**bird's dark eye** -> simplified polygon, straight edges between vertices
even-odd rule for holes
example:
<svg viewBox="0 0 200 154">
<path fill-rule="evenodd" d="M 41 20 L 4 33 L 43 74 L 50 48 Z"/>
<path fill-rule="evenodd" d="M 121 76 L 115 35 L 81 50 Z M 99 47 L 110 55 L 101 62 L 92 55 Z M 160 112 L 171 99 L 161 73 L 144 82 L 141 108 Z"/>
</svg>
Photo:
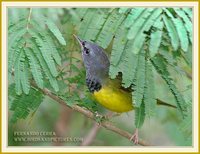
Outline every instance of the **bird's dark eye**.
<svg viewBox="0 0 200 154">
<path fill-rule="evenodd" d="M 88 48 L 86 48 L 84 49 L 86 54 L 90 54 L 88 53 L 90 52 Z"/>
</svg>

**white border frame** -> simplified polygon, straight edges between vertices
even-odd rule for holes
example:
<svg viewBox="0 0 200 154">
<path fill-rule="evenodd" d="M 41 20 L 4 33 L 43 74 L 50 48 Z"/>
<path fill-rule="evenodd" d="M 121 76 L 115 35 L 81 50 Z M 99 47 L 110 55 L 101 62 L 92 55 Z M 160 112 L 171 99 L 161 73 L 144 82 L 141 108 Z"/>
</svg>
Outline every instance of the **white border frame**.
<svg viewBox="0 0 200 154">
<path fill-rule="evenodd" d="M 1 99 L 2 105 L 2 109 L 1 107 L 2 113 L 1 117 L 2 119 L 2 137 L 1 141 L 2 145 L 2 152 L 185 152 L 183 153 L 192 152 L 198 152 L 198 138 L 199 134 L 198 129 L 199 124 L 198 123 L 198 102 L 199 98 L 198 93 L 198 72 L 199 68 L 198 61 L 199 54 L 198 41 L 198 26 L 199 28 L 198 21 L 198 2 L 2 2 L 2 46 L 2 101 Z M 180 6 L 189 7 L 193 7 L 194 18 L 193 24 L 194 28 L 193 37 L 194 42 L 193 47 L 193 102 L 195 102 L 193 105 L 193 147 L 173 146 L 162 147 L 160 146 L 140 147 L 130 146 L 124 146 L 120 147 L 116 146 L 109 147 L 103 146 L 81 147 L 77 146 L 77 147 L 68 146 L 64 147 L 46 146 L 34 146 L 18 147 L 8 146 L 7 143 L 8 139 L 7 138 L 8 129 L 7 131 L 7 110 L 8 112 L 7 104 L 8 104 L 7 100 L 8 96 L 7 89 L 7 25 L 7 14 L 6 16 L 7 7 L 35 7 L 86 7 L 119 7 L 124 6 L 131 7 L 141 6 L 150 7 L 154 6 L 158 7 L 182 7 Z"/>
</svg>

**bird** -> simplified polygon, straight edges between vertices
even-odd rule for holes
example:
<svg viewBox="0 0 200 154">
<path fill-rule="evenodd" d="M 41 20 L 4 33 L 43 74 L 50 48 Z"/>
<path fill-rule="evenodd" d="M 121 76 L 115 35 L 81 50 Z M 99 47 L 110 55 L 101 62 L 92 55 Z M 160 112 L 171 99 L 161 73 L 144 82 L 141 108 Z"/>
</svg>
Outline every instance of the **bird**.
<svg viewBox="0 0 200 154">
<path fill-rule="evenodd" d="M 83 61 L 86 71 L 86 84 L 89 90 L 92 94 L 96 101 L 107 109 L 114 112 L 119 113 L 129 112 L 130 111 L 134 109 L 134 107 L 132 103 L 132 96 L 131 92 L 132 92 L 131 88 L 126 88 L 122 87 L 120 77 L 113 79 L 109 78 L 109 73 L 110 61 L 104 49 L 95 43 L 88 41 L 80 39 L 77 35 L 73 34 L 75 38 L 79 44 L 81 48 L 81 52 Z M 129 140 L 133 140 L 136 145 L 139 141 L 138 136 L 138 130 L 136 129 L 133 135 Z M 159 99 L 157 99 L 157 104 L 171 107 L 176 108 L 176 106 L 167 103 Z"/>
</svg>

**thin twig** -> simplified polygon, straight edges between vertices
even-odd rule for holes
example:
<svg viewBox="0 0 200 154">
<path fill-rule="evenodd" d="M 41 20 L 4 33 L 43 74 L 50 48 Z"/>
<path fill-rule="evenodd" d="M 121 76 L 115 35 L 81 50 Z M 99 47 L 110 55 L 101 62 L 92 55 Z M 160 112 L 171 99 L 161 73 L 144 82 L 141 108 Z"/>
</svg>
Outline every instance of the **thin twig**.
<svg viewBox="0 0 200 154">
<path fill-rule="evenodd" d="M 69 131 L 69 124 L 71 120 L 71 118 L 73 111 L 69 108 L 63 107 L 65 108 L 61 107 L 60 106 L 61 111 L 60 109 L 60 115 L 56 123 L 55 124 L 54 130 L 55 130 L 57 138 L 58 137 L 66 136 Z M 64 144 L 64 142 L 54 142 L 53 145 L 60 146 Z"/>
<path fill-rule="evenodd" d="M 28 32 L 29 26 L 29 25 L 31 17 L 32 12 L 32 8 L 30 8 L 29 11 L 29 13 L 27 21 L 27 25 L 26 28 Z"/>
<path fill-rule="evenodd" d="M 83 143 L 82 141 L 81 146 L 86 146 L 91 145 L 91 144 L 94 140 L 96 136 L 96 135 L 98 132 L 100 128 L 100 125 L 99 124 L 95 122 L 92 128 L 89 132 L 84 138 Z"/>
<path fill-rule="evenodd" d="M 43 89 L 38 88 L 36 84 L 32 82 L 32 86 L 36 88 L 41 90 L 44 94 L 48 96 L 57 102 L 65 107 L 70 108 L 76 111 L 81 113 L 87 117 L 95 121 L 95 115 L 90 111 L 84 108 L 77 105 L 69 106 L 67 104 L 64 100 L 54 94 L 49 90 L 45 88 Z M 128 132 L 123 130 L 115 126 L 110 122 L 109 121 L 105 121 L 100 124 L 100 126 L 101 126 L 107 129 L 108 130 L 109 130 L 118 134 L 128 139 L 130 139 L 132 136 L 133 135 Z M 146 146 L 151 146 L 145 142 L 144 141 L 140 139 L 138 143 L 139 145 Z"/>
</svg>

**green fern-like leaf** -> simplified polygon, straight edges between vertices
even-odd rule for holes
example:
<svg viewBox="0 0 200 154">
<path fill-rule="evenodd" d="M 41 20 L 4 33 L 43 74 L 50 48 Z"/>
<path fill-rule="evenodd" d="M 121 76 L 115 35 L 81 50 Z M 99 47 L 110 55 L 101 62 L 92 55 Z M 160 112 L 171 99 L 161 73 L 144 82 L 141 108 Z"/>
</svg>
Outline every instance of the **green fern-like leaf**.
<svg viewBox="0 0 200 154">
<path fill-rule="evenodd" d="M 166 9 L 165 10 L 165 11 L 167 14 L 171 19 L 176 29 L 176 31 L 178 35 L 180 41 L 180 45 L 183 50 L 183 51 L 187 51 L 188 46 L 189 42 L 186 30 L 182 21 L 180 18 L 174 18 L 172 14 Z"/>
<path fill-rule="evenodd" d="M 42 30 L 39 28 L 38 28 L 39 26 L 37 22 L 33 20 L 31 23 L 35 28 L 36 32 L 35 30 L 36 35 L 40 38 L 38 39 L 41 39 L 45 41 L 44 47 L 49 49 L 49 52 L 51 53 L 49 53 L 51 56 L 55 61 L 58 65 L 61 65 L 61 58 L 58 51 L 56 47 L 52 36 L 50 32 L 49 34 L 48 31 Z M 54 70 L 54 71 L 56 75 L 56 70 Z M 29 32 L 33 33 L 32 31 Z M 45 17 L 44 20 L 46 20 Z M 54 66 L 53 68 L 55 68 Z"/>
<path fill-rule="evenodd" d="M 26 58 L 24 62 L 25 63 L 20 64 L 22 65 L 21 68 L 21 83 L 23 91 L 25 94 L 28 94 L 30 90 L 29 74 L 28 66 L 28 62 Z"/>
<path fill-rule="evenodd" d="M 141 14 L 145 9 L 146 8 L 132 8 L 130 13 L 127 17 L 124 22 L 126 28 L 129 28 Z"/>
<path fill-rule="evenodd" d="M 156 107 L 157 104 L 155 94 L 155 88 L 154 83 L 155 85 L 154 78 L 152 70 L 152 65 L 150 61 L 146 61 L 146 72 L 145 77 L 146 77 L 145 81 L 144 98 L 145 109 L 145 113 L 147 117 L 150 117 L 155 115 Z"/>
<path fill-rule="evenodd" d="M 167 64 L 173 66 L 171 67 L 175 67 L 177 64 L 177 63 L 173 56 L 167 47 L 161 47 L 159 51 L 159 54 L 161 54 L 163 58 L 167 61 Z"/>
<path fill-rule="evenodd" d="M 165 60 L 167 65 L 174 69 L 177 73 L 182 74 L 183 74 L 183 72 L 178 65 L 176 60 L 173 56 L 172 54 L 167 47 L 161 47 L 159 51 L 159 54 L 162 55 L 163 59 Z"/>
<path fill-rule="evenodd" d="M 149 9 L 144 10 L 140 15 L 138 18 L 131 27 L 128 33 L 127 38 L 130 39 L 134 39 L 142 28 L 142 27 L 146 20 L 151 14 L 153 10 L 154 12 L 154 9 L 153 8 L 149 8 Z"/>
<path fill-rule="evenodd" d="M 53 58 L 51 55 L 51 52 L 48 52 L 52 49 L 50 49 L 47 41 L 49 41 L 45 39 L 47 38 L 42 37 L 41 34 L 36 32 L 37 31 L 29 30 L 29 32 L 34 39 L 35 37 L 36 42 L 39 46 L 40 50 L 42 51 L 42 55 L 46 62 L 48 66 L 50 71 L 55 78 L 58 74 Z"/>
<path fill-rule="evenodd" d="M 137 54 L 140 50 L 145 40 L 146 35 L 144 33 L 145 31 L 149 31 L 149 30 L 153 25 L 155 21 L 160 15 L 162 13 L 162 9 L 156 9 L 149 15 L 151 16 L 148 16 L 144 22 L 144 23 L 139 31 L 138 30 L 137 36 L 134 40 L 133 45 L 133 52 Z"/>
<path fill-rule="evenodd" d="M 84 20 L 81 28 L 80 26 L 80 31 L 84 31 L 82 29 L 83 25 L 85 29 L 85 32 L 83 38 L 87 40 L 91 40 L 95 41 L 97 38 L 97 37 L 103 26 L 108 17 L 109 13 L 108 13 L 107 9 L 103 10 L 101 9 L 99 9 L 93 13 L 93 17 L 91 22 L 90 22 L 88 27 L 84 25 L 84 22 L 85 22 Z"/>
<path fill-rule="evenodd" d="M 13 32 L 14 33 L 20 30 L 20 29 L 24 29 L 24 27 L 26 27 L 27 22 L 26 18 L 19 18 L 21 19 L 17 22 L 19 24 L 16 24 L 16 23 L 11 21 L 10 25 L 8 27 L 8 32 L 10 35 L 9 36 L 13 34 L 14 36 Z"/>
<path fill-rule="evenodd" d="M 174 25 L 172 21 L 168 19 L 168 17 L 164 15 L 163 16 L 163 20 L 166 27 L 169 35 L 171 39 L 170 41 L 171 41 L 172 46 L 174 50 L 177 50 L 179 46 L 179 39 L 178 34 Z"/>
<path fill-rule="evenodd" d="M 54 35 L 58 40 L 60 43 L 60 44 L 65 45 L 66 45 L 65 39 L 63 37 L 60 31 L 56 25 L 55 26 L 54 22 L 50 21 L 52 20 L 46 19 L 46 23 L 49 29 Z"/>
<path fill-rule="evenodd" d="M 21 26 L 21 29 L 17 31 L 11 33 L 8 38 L 9 44 L 9 49 L 15 48 L 18 42 L 27 31 L 26 32 L 26 28 L 25 30 L 23 26 L 23 29 Z"/>
<path fill-rule="evenodd" d="M 78 34 L 81 38 L 86 39 L 85 36 L 87 32 L 88 34 L 88 29 L 90 25 L 91 25 L 93 20 L 95 20 L 96 16 L 95 18 L 96 13 L 97 15 L 96 11 L 97 13 L 96 9 L 87 9 L 84 16 L 82 16 L 80 20 L 81 20 L 79 27 L 79 31 Z"/>
<path fill-rule="evenodd" d="M 8 21 L 9 25 L 11 25 L 19 22 L 27 17 L 29 12 L 28 13 L 28 8 L 18 8 L 10 7 L 7 9 L 8 13 L 8 18 L 9 16 Z"/>
<path fill-rule="evenodd" d="M 22 94 L 19 96 L 12 92 L 14 88 L 13 89 L 14 85 L 12 83 L 9 87 L 9 94 L 14 94 L 9 96 L 12 97 L 13 97 L 11 104 L 10 110 L 13 111 L 12 117 L 10 118 L 10 122 L 13 123 L 17 122 L 17 120 L 21 119 L 25 119 L 29 114 L 31 111 L 35 111 L 39 106 L 43 99 L 44 98 L 42 93 L 38 91 L 34 90 L 36 89 L 31 88 L 29 93 L 28 95 L 24 94 Z"/>
<path fill-rule="evenodd" d="M 162 40 L 163 26 L 163 22 L 161 21 L 161 17 L 157 19 L 154 24 L 153 27 L 157 28 L 156 29 L 155 31 L 151 33 L 150 39 L 149 50 L 151 57 L 152 57 L 157 53 L 160 46 Z"/>
<path fill-rule="evenodd" d="M 168 85 L 170 89 L 176 100 L 177 106 L 179 110 L 183 117 L 185 117 L 186 114 L 185 114 L 187 110 L 187 106 L 185 101 L 182 95 L 178 90 L 173 81 L 170 77 L 170 75 L 168 71 L 164 62 L 164 60 L 161 56 L 157 56 L 152 59 L 153 64 L 157 71 L 162 77 Z"/>
<path fill-rule="evenodd" d="M 180 18 L 182 18 L 184 22 L 184 25 L 186 29 L 189 34 L 189 38 L 191 43 L 193 42 L 192 39 L 193 34 L 192 27 L 192 23 L 188 16 L 187 16 L 183 10 L 179 8 L 175 8 L 174 10 L 177 14 L 179 17 Z"/>
<path fill-rule="evenodd" d="M 46 39 L 47 41 L 48 39 L 47 43 L 49 47 L 51 50 L 50 49 L 51 55 L 55 61 L 58 65 L 61 65 L 61 58 L 57 49 L 54 43 L 53 38 L 49 35 L 51 34 L 45 33 L 45 35 L 43 35 Z"/>
<path fill-rule="evenodd" d="M 123 53 L 127 42 L 126 34 L 127 36 L 127 31 L 124 27 L 120 27 L 118 31 L 117 31 L 115 36 L 112 50 L 111 57 L 111 61 L 113 65 L 117 65 L 121 59 Z"/>
<path fill-rule="evenodd" d="M 179 37 L 182 50 L 186 52 L 188 49 L 189 41 L 187 36 L 187 32 L 186 31 L 182 21 L 179 19 L 174 19 L 174 21 Z"/>
<path fill-rule="evenodd" d="M 135 54 L 134 54 L 130 51 L 132 50 L 131 45 L 131 41 L 128 41 L 126 47 L 125 46 L 125 51 L 126 55 L 125 53 L 123 60 L 124 58 L 123 63 L 125 64 L 121 64 L 122 68 L 121 66 L 121 72 L 123 73 L 122 80 L 123 86 L 126 88 L 130 86 L 135 83 L 135 78 L 136 70 L 138 65 L 137 61 L 138 63 L 138 58 L 139 56 Z M 129 60 L 133 58 L 135 60 Z M 125 69 L 126 68 L 128 69 Z"/>
<path fill-rule="evenodd" d="M 20 61 L 21 57 L 21 53 L 23 52 L 21 52 L 18 59 L 17 60 L 17 61 L 14 67 L 15 72 L 15 76 L 14 80 L 16 84 L 15 86 L 16 92 L 19 96 L 22 92 L 21 81 L 20 79 L 21 71 L 21 69 L 20 71 L 21 63 Z"/>
<path fill-rule="evenodd" d="M 127 41 L 124 48 L 123 52 L 120 59 L 119 63 L 116 64 L 118 65 L 113 65 L 112 62 L 112 55 L 111 58 L 110 72 L 109 73 L 112 79 L 114 79 L 119 72 L 122 72 L 122 82 L 124 87 L 126 88 L 130 86 L 134 81 L 136 69 L 138 64 L 138 55 L 134 54 L 133 55 L 132 48 L 132 43 L 131 41 Z M 116 51 L 115 50 L 111 53 L 114 54 L 118 54 L 114 52 Z M 118 52 L 117 50 L 116 52 Z"/>
<path fill-rule="evenodd" d="M 79 8 L 81 9 L 77 9 L 75 10 L 80 19 L 81 19 L 85 16 L 89 9 L 90 8 Z"/>
<path fill-rule="evenodd" d="M 192 59 L 192 53 L 191 55 L 192 51 L 192 45 L 190 44 L 188 48 L 188 52 L 184 52 L 183 55 L 184 53 L 184 57 L 186 61 L 190 68 L 192 68 L 192 62 L 193 64 Z"/>
<path fill-rule="evenodd" d="M 100 34 L 98 36 L 97 41 L 96 39 L 97 44 L 98 44 L 105 49 L 110 43 L 119 26 L 120 26 L 123 21 L 125 17 L 125 15 L 123 14 L 119 14 L 117 10 L 115 9 L 114 9 L 109 16 L 106 21 L 105 24 L 104 24 Z"/>
<path fill-rule="evenodd" d="M 59 89 L 56 78 L 58 74 L 55 62 L 61 66 L 61 59 L 56 46 L 57 41 L 56 43 L 53 39 L 56 37 L 59 43 L 65 45 L 64 39 L 61 34 L 61 33 L 55 24 L 47 19 L 41 16 L 40 22 L 46 23 L 47 27 L 46 28 L 39 24 L 32 18 L 31 21 L 27 21 L 27 19 L 23 17 L 18 20 L 18 23 L 10 22 L 8 32 L 9 41 L 8 47 L 9 45 L 8 52 L 8 69 L 10 80 L 14 70 L 14 81 L 16 85 L 16 93 L 20 95 L 23 92 L 28 95 L 30 88 L 30 77 L 32 76 L 39 88 L 44 88 L 43 83 L 44 79 L 42 74 L 44 73 L 49 80 L 51 85 L 57 92 Z M 34 50 L 38 48 L 40 50 Z M 29 66 L 32 68 L 29 70 Z M 30 40 L 35 39 L 32 41 Z"/>
<path fill-rule="evenodd" d="M 54 89 L 55 91 L 59 91 L 59 88 L 56 77 L 58 76 L 58 73 L 55 64 L 56 61 L 56 63 L 60 65 L 61 63 L 61 59 L 59 54 L 52 37 L 50 33 L 47 32 L 49 31 L 43 30 L 38 28 L 39 26 L 37 22 L 33 20 L 32 20 L 31 24 L 34 26 L 35 30 L 29 30 L 30 35 L 31 34 L 34 39 L 33 44 L 35 41 L 36 45 L 33 49 L 36 51 L 40 51 L 35 55 L 37 55 L 43 70 L 51 85 Z M 42 54 L 42 59 L 41 57 Z M 54 59 L 55 61 L 54 63 Z M 39 47 L 39 50 L 38 49 Z"/>
<path fill-rule="evenodd" d="M 186 139 L 186 140 L 190 140 L 191 142 L 192 138 L 192 103 L 190 103 L 192 102 L 188 103 L 188 113 L 186 117 L 182 121 L 179 128 L 180 128 L 180 130 L 183 134 Z M 191 143 L 190 141 L 189 143 Z"/>
<path fill-rule="evenodd" d="M 139 54 L 139 55 L 136 74 L 135 79 L 135 85 L 133 93 L 132 91 L 133 106 L 138 107 L 140 107 L 141 103 L 142 103 L 143 97 L 145 86 L 145 50 L 142 48 Z"/>
<path fill-rule="evenodd" d="M 22 70 L 24 70 L 24 65 L 25 57 L 23 49 L 25 41 L 22 39 L 18 45 L 20 45 L 16 48 L 15 52 L 16 54 L 16 58 L 14 60 L 12 66 L 13 64 L 14 70 L 14 80 L 16 84 L 15 85 L 16 92 L 19 96 L 22 92 L 21 77 Z M 27 92 L 26 89 L 25 92 Z"/>
<path fill-rule="evenodd" d="M 192 8 L 188 8 L 184 7 L 185 8 L 181 8 L 189 17 L 191 21 L 193 17 L 193 15 Z"/>
<path fill-rule="evenodd" d="M 40 63 L 41 67 L 44 72 L 44 73 L 49 81 L 51 85 L 54 89 L 56 91 L 60 90 L 59 89 L 59 88 L 56 78 L 52 75 L 46 62 L 44 58 L 45 57 L 43 57 L 41 52 L 42 52 L 37 45 L 34 39 L 29 40 L 30 42 L 32 51 L 34 52 L 37 58 Z"/>
<path fill-rule="evenodd" d="M 39 88 L 43 88 L 43 78 L 40 65 L 34 54 L 34 52 L 30 49 L 32 48 L 25 48 L 25 52 L 29 60 L 29 65 L 30 63 L 31 70 L 33 77 L 36 82 L 36 84 L 37 84 Z"/>
<path fill-rule="evenodd" d="M 125 13 L 128 11 L 128 8 L 119 8 L 119 12 L 120 14 Z"/>
<path fill-rule="evenodd" d="M 142 102 L 140 107 L 138 108 L 139 107 L 135 108 L 135 124 L 136 128 L 141 128 L 142 124 L 143 125 L 145 118 L 145 107 L 144 102 Z"/>
<path fill-rule="evenodd" d="M 26 30 L 24 29 L 22 29 L 16 32 L 13 32 L 13 36 L 12 33 L 10 36 L 9 34 L 8 41 L 8 69 L 10 73 L 11 71 L 11 70 L 14 64 L 15 59 L 16 59 L 18 53 L 16 49 L 19 47 L 17 46 L 21 46 L 18 44 L 21 44 L 22 37 L 26 32 Z"/>
</svg>

